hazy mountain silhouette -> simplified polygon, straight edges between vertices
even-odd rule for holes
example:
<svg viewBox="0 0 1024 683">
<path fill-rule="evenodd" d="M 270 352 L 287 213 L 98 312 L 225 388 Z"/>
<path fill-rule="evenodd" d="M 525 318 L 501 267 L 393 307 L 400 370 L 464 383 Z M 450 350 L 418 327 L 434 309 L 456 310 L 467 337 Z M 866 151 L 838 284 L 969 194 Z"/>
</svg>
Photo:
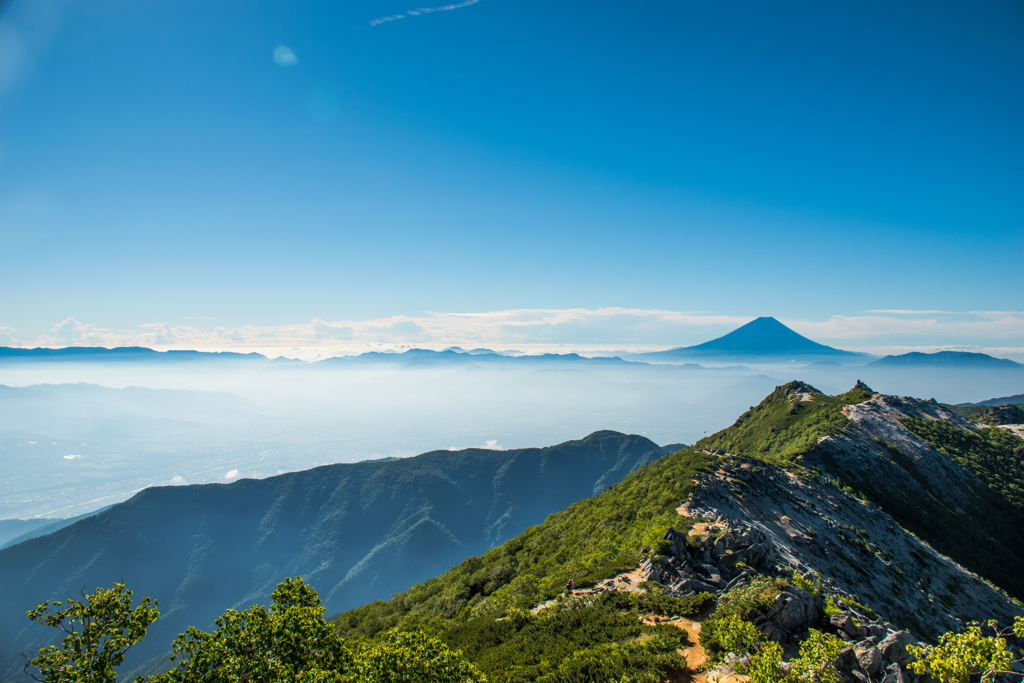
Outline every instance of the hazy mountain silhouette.
<svg viewBox="0 0 1024 683">
<path fill-rule="evenodd" d="M 100 513 L 113 506 L 107 506 L 100 509 L 65 519 L 2 520 L 0 524 L 15 522 L 21 522 L 23 528 L 18 535 L 5 537 L 0 536 L 0 549 L 12 546 L 30 539 L 53 533 L 86 518 Z M 19 528 L 12 524 L 10 528 Z"/>
<path fill-rule="evenodd" d="M 122 580 L 137 593 L 159 599 L 161 616 L 140 646 L 132 649 L 125 671 L 167 651 L 171 640 L 190 625 L 208 629 L 225 608 L 267 601 L 275 585 L 285 577 L 301 575 L 319 591 L 331 613 L 389 596 L 510 538 L 578 500 L 595 494 L 641 465 L 661 457 L 665 451 L 647 438 L 604 431 L 551 447 L 504 451 L 475 449 L 431 452 L 413 458 L 332 465 L 259 480 L 242 480 L 234 483 L 148 488 L 123 503 L 52 533 L 0 550 L 0 581 L 6 588 L 0 594 L 0 679 L 22 676 L 18 650 L 35 651 L 55 635 L 25 618 L 25 611 L 45 599 L 61 599 Z"/>
<path fill-rule="evenodd" d="M 695 346 L 675 348 L 666 351 L 635 354 L 640 359 L 687 359 L 716 357 L 733 358 L 749 357 L 763 359 L 773 356 L 806 360 L 824 357 L 832 358 L 867 359 L 866 355 L 830 347 L 813 341 L 797 333 L 772 317 L 760 317 L 721 337 Z"/>
<path fill-rule="evenodd" d="M 439 351 L 416 348 L 401 352 L 371 352 L 350 356 L 333 357 L 314 362 L 309 362 L 281 357 L 271 359 L 259 353 L 211 352 L 188 350 L 159 351 L 144 347 L 92 347 L 32 348 L 0 347 L 0 363 L 30 363 L 34 362 L 53 363 L 71 362 L 80 363 L 183 363 L 211 362 L 230 363 L 266 364 L 313 367 L 339 367 L 368 364 L 415 365 L 452 363 L 467 364 L 520 365 L 561 363 L 627 363 L 623 359 L 615 357 L 585 357 L 574 353 L 509 356 L 481 348 L 468 351 L 455 347 Z"/>
<path fill-rule="evenodd" d="M 13 539 L 23 536 L 29 537 L 28 535 L 36 531 L 41 530 L 50 525 L 58 523 L 65 520 L 56 518 L 30 518 L 28 519 L 12 519 L 0 520 L 0 547 L 6 545 Z M 41 533 L 50 533 L 44 531 Z"/>
<path fill-rule="evenodd" d="M 1024 371 L 1024 365 L 1008 359 L 999 359 L 983 353 L 948 351 L 943 351 L 929 354 L 917 352 L 884 357 L 869 364 L 873 366 L 933 368 L 993 369 L 1000 369 L 1012 371 Z"/>
<path fill-rule="evenodd" d="M 144 347 L 116 347 L 112 348 L 84 346 L 57 348 L 24 348 L 0 346 L 0 362 L 10 363 L 25 362 L 172 362 L 190 362 L 216 360 L 225 361 L 299 362 L 288 359 L 270 359 L 258 353 L 214 352 L 205 352 L 190 350 L 177 350 L 159 351 Z"/>
<path fill-rule="evenodd" d="M 1024 394 L 1017 394 L 1017 395 L 995 398 L 990 399 L 974 403 L 964 403 L 956 404 L 960 407 L 983 406 L 997 406 L 1007 404 L 1024 404 Z"/>
</svg>

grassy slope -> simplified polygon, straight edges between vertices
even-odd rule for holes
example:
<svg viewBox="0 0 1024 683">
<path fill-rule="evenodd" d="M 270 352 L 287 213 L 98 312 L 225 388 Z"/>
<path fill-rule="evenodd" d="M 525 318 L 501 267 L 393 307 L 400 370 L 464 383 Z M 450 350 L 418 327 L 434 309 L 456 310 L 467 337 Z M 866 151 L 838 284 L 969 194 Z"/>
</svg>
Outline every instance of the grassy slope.
<svg viewBox="0 0 1024 683">
<path fill-rule="evenodd" d="M 571 681 L 616 680 L 628 674 L 635 680 L 664 680 L 663 674 L 686 666 L 675 652 L 689 635 L 672 626 L 641 624 L 640 612 L 695 616 L 713 598 L 707 593 L 684 599 L 671 598 L 663 595 L 613 593 L 603 593 L 589 605 L 579 598 L 561 601 L 537 616 L 515 609 L 510 616 L 499 621 L 489 617 L 478 617 L 450 628 L 442 635 L 450 646 L 461 650 L 485 672 L 492 683 L 516 683 L 534 680 Z"/>
<path fill-rule="evenodd" d="M 920 438 L 934 446 L 984 481 L 991 489 L 1008 502 L 1019 512 L 1024 512 L 1024 439 L 997 427 L 982 429 L 976 434 L 969 433 L 946 424 L 921 420 L 905 419 L 902 423 Z"/>
</svg>

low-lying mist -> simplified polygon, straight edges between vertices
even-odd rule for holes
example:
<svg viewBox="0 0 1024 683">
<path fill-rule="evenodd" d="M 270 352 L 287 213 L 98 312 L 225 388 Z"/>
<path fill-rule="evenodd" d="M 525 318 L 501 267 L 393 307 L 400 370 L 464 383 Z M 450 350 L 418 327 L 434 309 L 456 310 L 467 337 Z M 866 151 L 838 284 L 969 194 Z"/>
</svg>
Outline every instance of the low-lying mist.
<svg viewBox="0 0 1024 683">
<path fill-rule="evenodd" d="M 117 502 L 148 486 L 225 482 L 245 477 L 260 478 L 324 464 L 413 455 L 433 450 L 476 447 L 501 449 L 551 445 L 604 429 L 644 435 L 659 444 L 690 443 L 723 427 L 785 380 L 802 379 L 829 393 L 843 392 L 861 378 L 879 391 L 956 402 L 974 401 L 1024 391 L 1019 377 L 972 371 L 928 371 L 821 365 L 796 368 L 786 364 L 708 368 L 695 365 L 653 365 L 571 357 L 517 358 L 459 356 L 440 358 L 365 358 L 306 363 L 249 359 L 178 362 L 34 362 L 0 366 L 0 446 L 0 519 L 36 516 L 69 517 Z"/>
</svg>

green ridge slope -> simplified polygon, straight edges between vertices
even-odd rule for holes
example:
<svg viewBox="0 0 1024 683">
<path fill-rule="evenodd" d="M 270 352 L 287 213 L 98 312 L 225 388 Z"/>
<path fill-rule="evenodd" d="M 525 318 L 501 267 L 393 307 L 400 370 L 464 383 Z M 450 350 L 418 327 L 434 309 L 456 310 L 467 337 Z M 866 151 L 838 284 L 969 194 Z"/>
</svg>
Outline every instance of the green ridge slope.
<svg viewBox="0 0 1024 683">
<path fill-rule="evenodd" d="M 841 413 L 844 406 L 869 400 L 873 394 L 868 390 L 858 387 L 842 395 L 828 396 L 809 385 L 799 382 L 791 382 L 777 388 L 757 406 L 742 414 L 732 426 L 701 440 L 694 447 L 698 449 L 717 449 L 758 459 L 773 464 L 786 467 L 795 465 L 798 457 L 810 451 L 820 438 L 840 432 L 849 420 Z"/>
</svg>

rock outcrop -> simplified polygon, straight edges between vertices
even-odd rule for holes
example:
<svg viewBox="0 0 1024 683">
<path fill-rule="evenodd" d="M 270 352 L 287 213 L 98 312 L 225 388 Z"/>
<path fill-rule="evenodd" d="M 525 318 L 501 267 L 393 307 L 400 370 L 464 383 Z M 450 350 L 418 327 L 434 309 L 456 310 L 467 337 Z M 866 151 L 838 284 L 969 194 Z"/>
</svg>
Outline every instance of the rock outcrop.
<svg viewBox="0 0 1024 683">
<path fill-rule="evenodd" d="M 925 639 L 952 630 L 962 630 L 968 621 L 995 619 L 1006 625 L 1023 612 L 1006 595 L 900 527 L 888 514 L 844 491 L 827 476 L 797 476 L 791 472 L 751 459 L 719 454 L 713 471 L 696 476 L 694 491 L 680 511 L 700 520 L 709 520 L 702 534 L 687 545 L 681 533 L 670 531 L 671 556 L 644 565 L 649 577 L 659 570 L 668 575 L 666 586 L 681 594 L 702 590 L 719 591 L 742 580 L 739 575 L 756 570 L 790 578 L 794 572 L 820 582 L 826 593 L 854 596 L 898 629 L 906 629 Z M 734 562 L 730 555 L 744 553 L 752 561 Z M 907 577 L 924 577 L 911 583 Z"/>
<path fill-rule="evenodd" d="M 1010 404 L 1001 405 L 991 407 L 977 418 L 996 425 L 1015 425 L 1024 424 L 1024 411 L 1016 405 Z"/>
</svg>

